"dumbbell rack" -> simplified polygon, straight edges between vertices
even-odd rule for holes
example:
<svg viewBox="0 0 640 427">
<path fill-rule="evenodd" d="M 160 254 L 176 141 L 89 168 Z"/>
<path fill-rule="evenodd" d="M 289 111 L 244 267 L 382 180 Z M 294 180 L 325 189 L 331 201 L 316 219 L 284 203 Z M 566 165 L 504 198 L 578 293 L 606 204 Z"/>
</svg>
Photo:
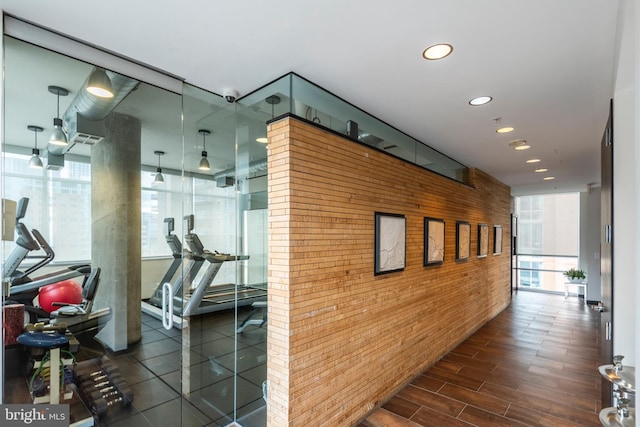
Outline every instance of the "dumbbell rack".
<svg viewBox="0 0 640 427">
<path fill-rule="evenodd" d="M 133 401 L 134 396 L 126 381 L 119 371 L 117 366 L 107 357 L 103 357 L 89 360 L 77 363 L 74 368 L 74 374 L 75 380 L 79 393 L 86 405 L 93 413 L 99 417 L 103 417 L 111 410 L 117 408 L 128 408 Z"/>
<path fill-rule="evenodd" d="M 598 370 L 602 376 L 614 385 L 614 393 L 616 400 L 616 407 L 611 407 L 603 408 L 599 414 L 599 419 L 602 425 L 606 427 L 630 427 L 635 426 L 635 368 L 631 366 L 623 366 L 622 363 L 624 356 L 617 355 L 613 357 L 613 364 L 599 366 Z"/>
</svg>

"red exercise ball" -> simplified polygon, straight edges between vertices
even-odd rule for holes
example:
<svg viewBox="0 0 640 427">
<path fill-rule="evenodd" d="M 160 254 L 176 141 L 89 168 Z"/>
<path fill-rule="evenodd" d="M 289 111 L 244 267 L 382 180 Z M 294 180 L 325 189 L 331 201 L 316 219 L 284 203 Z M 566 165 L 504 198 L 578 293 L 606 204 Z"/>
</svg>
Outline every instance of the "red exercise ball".
<svg viewBox="0 0 640 427">
<path fill-rule="evenodd" d="M 38 297 L 38 303 L 43 310 L 50 313 L 60 308 L 60 306 L 53 306 L 52 303 L 57 302 L 69 304 L 78 304 L 82 303 L 82 286 L 73 280 L 71 279 L 66 280 L 42 287 L 39 292 Z"/>
</svg>

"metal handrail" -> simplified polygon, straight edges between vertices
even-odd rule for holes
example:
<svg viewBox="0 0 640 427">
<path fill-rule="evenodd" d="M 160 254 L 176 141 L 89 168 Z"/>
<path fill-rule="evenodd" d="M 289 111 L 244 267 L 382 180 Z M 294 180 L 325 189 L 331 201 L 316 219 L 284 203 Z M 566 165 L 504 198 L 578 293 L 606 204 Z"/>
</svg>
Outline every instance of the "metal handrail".
<svg viewBox="0 0 640 427">
<path fill-rule="evenodd" d="M 566 258 L 578 258 L 578 255 L 560 255 L 540 254 L 532 254 L 520 253 L 516 253 L 515 256 L 530 256 L 537 257 Z"/>
</svg>

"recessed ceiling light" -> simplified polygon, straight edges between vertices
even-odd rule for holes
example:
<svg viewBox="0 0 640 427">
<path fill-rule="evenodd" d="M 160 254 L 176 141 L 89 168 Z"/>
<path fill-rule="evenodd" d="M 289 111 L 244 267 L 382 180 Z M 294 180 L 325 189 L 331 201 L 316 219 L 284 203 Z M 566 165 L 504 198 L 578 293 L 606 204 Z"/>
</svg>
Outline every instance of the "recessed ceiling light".
<svg viewBox="0 0 640 427">
<path fill-rule="evenodd" d="M 257 142 L 262 143 L 268 143 L 268 138 L 266 137 L 260 137 L 256 139 Z"/>
<path fill-rule="evenodd" d="M 468 103 L 472 106 L 479 106 L 484 105 L 492 101 L 492 97 L 490 96 L 482 96 L 471 99 Z"/>
<path fill-rule="evenodd" d="M 423 51 L 423 57 L 428 60 L 436 60 L 444 58 L 452 53 L 453 47 L 449 44 L 437 44 L 429 47 Z"/>
<path fill-rule="evenodd" d="M 553 180 L 556 178 L 553 176 L 548 176 L 544 178 L 542 179 L 544 180 Z"/>
<path fill-rule="evenodd" d="M 525 150 L 530 148 L 530 145 L 528 145 L 526 140 L 522 139 L 516 139 L 518 140 L 514 140 L 509 143 L 509 146 L 515 149 L 516 150 Z"/>
<path fill-rule="evenodd" d="M 525 162 L 527 163 L 537 163 L 541 161 L 541 159 L 533 158 L 534 159 L 530 159 Z"/>
<path fill-rule="evenodd" d="M 512 127 L 504 127 L 496 130 L 496 132 L 501 134 L 504 133 L 508 133 L 513 131 L 515 129 Z"/>
<path fill-rule="evenodd" d="M 549 170 L 546 168 L 539 168 L 535 169 L 536 174 L 537 173 L 546 172 Z"/>
</svg>

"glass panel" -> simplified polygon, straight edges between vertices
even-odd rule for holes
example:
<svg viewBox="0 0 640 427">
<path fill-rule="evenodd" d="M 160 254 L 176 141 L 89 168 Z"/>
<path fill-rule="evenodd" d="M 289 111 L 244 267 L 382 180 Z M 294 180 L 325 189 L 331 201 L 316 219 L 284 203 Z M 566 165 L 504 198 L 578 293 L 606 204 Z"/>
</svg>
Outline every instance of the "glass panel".
<svg viewBox="0 0 640 427">
<path fill-rule="evenodd" d="M 236 132 L 236 169 L 235 174 L 237 205 L 237 231 L 239 252 L 249 257 L 243 262 L 242 269 L 237 269 L 238 299 L 238 331 L 237 378 L 237 418 L 244 427 L 257 427 L 266 425 L 266 404 L 263 398 L 263 384 L 266 384 L 266 328 L 267 260 L 267 145 L 260 138 L 266 134 L 266 121 L 263 111 L 270 115 L 269 109 L 273 106 L 273 115 L 277 114 L 278 108 L 284 101 L 266 97 L 260 101 L 251 105 L 240 102 L 236 104 L 237 117 Z"/>
<path fill-rule="evenodd" d="M 263 416 L 260 425 L 265 425 L 266 416 L 255 411 L 265 406 L 262 397 L 262 383 L 266 378 L 266 329 L 251 321 L 239 332 L 241 321 L 251 315 L 253 319 L 262 319 L 266 297 L 266 223 L 259 214 L 255 220 L 253 213 L 266 213 L 266 145 L 255 140 L 266 135 L 266 115 L 255 110 L 246 110 L 225 102 L 222 98 L 186 84 L 183 91 L 185 154 L 185 181 L 192 182 L 191 204 L 186 205 L 185 216 L 193 215 L 193 230 L 185 229 L 183 239 L 188 243 L 192 254 L 205 249 L 200 267 L 197 259 L 186 261 L 185 270 L 197 268 L 189 287 L 185 287 L 183 314 L 185 320 L 182 335 L 185 348 L 183 355 L 183 394 L 191 405 L 219 425 L 225 425 L 240 418 Z M 210 169 L 206 171 L 198 170 L 205 148 Z M 251 427 L 251 421 L 243 421 L 242 426 Z M 185 275 L 185 286 L 190 275 Z"/>
<path fill-rule="evenodd" d="M 15 235 L 14 241 L 3 242 L 3 262 L 17 260 L 19 265 L 13 275 L 5 268 L 5 278 L 11 282 L 11 296 L 3 296 L 3 324 L 9 321 L 11 331 L 2 346 L 5 367 L 2 375 L 3 403 L 30 404 L 35 402 L 70 403 L 70 421 L 82 425 L 100 425 L 178 425 L 192 417 L 199 426 L 213 421 L 181 404 L 181 337 L 179 329 L 165 330 L 157 318 L 140 312 L 140 298 L 148 298 L 174 259 L 164 239 L 163 218 L 170 215 L 183 216 L 182 191 L 192 191 L 183 181 L 181 96 L 107 70 L 116 93 L 112 101 L 88 97 L 84 86 L 94 69 L 92 65 L 4 36 L 5 95 L 2 191 L 5 198 L 14 200 L 29 199 L 20 234 Z M 47 143 L 53 117 L 61 117 L 70 144 L 59 149 Z M 45 168 L 36 170 L 27 167 L 36 139 Z M 153 185 L 159 159 L 162 163 L 165 185 L 162 189 Z M 48 364 L 65 373 L 61 376 L 48 374 Z M 44 322 L 23 332 L 24 322 Z M 42 133 L 27 129 L 31 125 L 44 128 Z M 46 89 L 52 85 L 68 90 L 68 96 L 59 89 Z M 153 152 L 158 150 L 166 151 L 160 160 Z M 16 241 L 35 243 L 23 247 Z"/>
<path fill-rule="evenodd" d="M 240 104 L 248 109 L 246 115 L 270 119 L 286 113 L 290 113 L 315 124 L 346 136 L 361 143 L 374 147 L 384 152 L 463 183 L 467 183 L 467 175 L 465 166 L 407 135 L 312 83 L 294 74 L 289 74 L 243 98 Z"/>
</svg>

